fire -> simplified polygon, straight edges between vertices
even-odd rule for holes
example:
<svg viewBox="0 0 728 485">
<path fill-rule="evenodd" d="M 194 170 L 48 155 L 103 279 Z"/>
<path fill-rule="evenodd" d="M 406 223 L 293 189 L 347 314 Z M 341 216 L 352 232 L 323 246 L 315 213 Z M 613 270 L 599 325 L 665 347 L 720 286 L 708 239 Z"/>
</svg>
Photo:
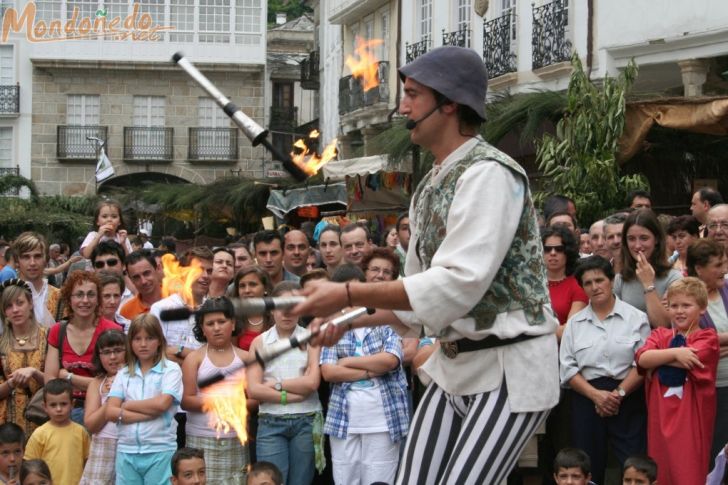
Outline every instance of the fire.
<svg viewBox="0 0 728 485">
<path fill-rule="evenodd" d="M 315 147 L 309 147 L 306 143 L 304 138 L 298 140 L 293 144 L 294 148 L 291 153 L 291 157 L 294 163 L 300 167 L 304 172 L 311 176 L 316 174 L 320 168 L 328 162 L 336 157 L 338 153 L 336 146 L 337 142 L 336 138 L 331 141 L 325 148 L 321 154 L 315 151 Z M 320 134 L 316 129 L 309 133 L 308 138 L 313 144 L 317 140 Z"/>
<path fill-rule="evenodd" d="M 357 36 L 356 39 L 356 46 L 354 52 L 358 59 L 353 56 L 347 56 L 345 62 L 346 66 L 351 70 L 352 76 L 360 81 L 364 92 L 371 90 L 379 85 L 378 72 L 379 60 L 372 54 L 371 49 L 383 44 L 383 39 L 377 39 L 365 40 Z"/>
<path fill-rule="evenodd" d="M 162 258 L 164 277 L 162 284 L 162 296 L 166 297 L 176 293 L 182 297 L 186 305 L 192 308 L 195 304 L 192 292 L 192 284 L 199 278 L 203 271 L 199 262 L 194 258 L 188 267 L 182 267 L 173 254 L 165 254 Z"/>
<path fill-rule="evenodd" d="M 246 383 L 244 369 L 226 377 L 224 380 L 213 384 L 200 391 L 203 402 L 202 411 L 209 414 L 209 426 L 217 432 L 218 436 L 222 433 L 228 433 L 232 428 L 237 434 L 238 438 L 243 446 L 247 441 L 247 413 L 245 389 Z"/>
</svg>

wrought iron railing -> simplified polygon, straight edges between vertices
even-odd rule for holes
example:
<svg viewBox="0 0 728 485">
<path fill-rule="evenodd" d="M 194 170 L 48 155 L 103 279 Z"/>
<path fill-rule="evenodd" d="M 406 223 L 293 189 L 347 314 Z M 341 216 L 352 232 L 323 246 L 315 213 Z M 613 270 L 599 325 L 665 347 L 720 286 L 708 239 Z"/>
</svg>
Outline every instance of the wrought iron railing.
<svg viewBox="0 0 728 485">
<path fill-rule="evenodd" d="M 442 45 L 447 46 L 470 47 L 471 39 L 471 32 L 468 28 L 450 32 L 446 32 L 443 28 L 442 35 Z"/>
<path fill-rule="evenodd" d="M 514 30 L 515 14 L 512 10 L 508 10 L 504 15 L 484 23 L 483 32 L 483 55 L 489 79 L 497 77 L 508 73 L 517 71 L 516 55 L 514 52 L 515 28 Z"/>
<path fill-rule="evenodd" d="M 127 161 L 173 161 L 173 128 L 161 127 L 124 127 L 124 143 L 123 158 Z"/>
<path fill-rule="evenodd" d="M 408 63 L 427 52 L 430 45 L 430 39 L 429 35 L 425 35 L 421 41 L 411 44 L 406 42 L 406 62 Z"/>
<path fill-rule="evenodd" d="M 301 63 L 301 85 L 302 89 L 315 90 L 319 90 L 319 51 L 315 50 L 310 53 L 308 58 L 303 60 Z"/>
<path fill-rule="evenodd" d="M 106 144 L 108 127 L 104 126 L 90 125 L 59 125 L 57 128 L 57 158 L 60 160 L 96 160 L 98 156 L 98 147 L 96 142 L 87 139 L 87 137 L 93 137 L 101 139 Z"/>
<path fill-rule="evenodd" d="M 344 114 L 381 102 L 389 102 L 389 87 L 388 83 L 389 63 L 385 61 L 378 62 L 378 86 L 366 91 L 364 91 L 359 80 L 351 76 L 347 76 L 340 78 L 339 85 L 339 113 Z"/>
<path fill-rule="evenodd" d="M 17 176 L 20 175 L 19 166 L 13 167 L 0 167 L 0 178 L 8 175 L 13 175 Z M 0 194 L 0 196 L 19 196 L 19 188 L 14 188 Z"/>
<path fill-rule="evenodd" d="M 318 118 L 305 123 L 300 125 L 295 129 L 295 133 L 300 136 L 305 136 L 309 135 L 311 131 L 319 129 L 319 120 Z"/>
<path fill-rule="evenodd" d="M 571 55 L 571 43 L 567 38 L 568 14 L 568 0 L 556 0 L 540 7 L 533 6 L 532 54 L 532 68 L 536 69 L 560 62 L 569 60 Z"/>
<path fill-rule="evenodd" d="M 13 114 L 19 114 L 20 98 L 20 85 L 0 85 L 0 115 Z"/>
<path fill-rule="evenodd" d="M 297 119 L 298 111 L 298 107 L 290 106 L 292 107 L 278 107 L 274 106 L 270 108 L 270 121 L 269 125 L 271 130 L 288 131 L 292 131 L 298 124 Z"/>
<path fill-rule="evenodd" d="M 238 130 L 235 128 L 190 127 L 188 132 L 189 136 L 188 155 L 188 160 L 195 161 L 238 161 Z"/>
</svg>

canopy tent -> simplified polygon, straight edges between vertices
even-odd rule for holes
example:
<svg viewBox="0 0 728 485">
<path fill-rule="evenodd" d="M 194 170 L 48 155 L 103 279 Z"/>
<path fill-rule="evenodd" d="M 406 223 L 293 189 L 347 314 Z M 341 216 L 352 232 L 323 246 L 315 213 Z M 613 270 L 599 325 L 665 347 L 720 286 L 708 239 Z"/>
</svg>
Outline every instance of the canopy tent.
<svg viewBox="0 0 728 485">
<path fill-rule="evenodd" d="M 271 190 L 266 207 L 281 220 L 290 212 L 302 207 L 317 206 L 323 206 L 333 204 L 338 204 L 345 207 L 347 204 L 347 192 L 345 183 L 332 183 L 334 184 L 320 185 L 288 190 Z"/>
</svg>

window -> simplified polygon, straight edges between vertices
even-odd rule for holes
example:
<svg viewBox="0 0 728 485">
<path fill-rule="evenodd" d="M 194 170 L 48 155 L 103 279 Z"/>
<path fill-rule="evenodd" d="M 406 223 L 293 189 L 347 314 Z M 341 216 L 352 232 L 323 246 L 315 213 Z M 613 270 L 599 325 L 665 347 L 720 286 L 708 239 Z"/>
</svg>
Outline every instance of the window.
<svg viewBox="0 0 728 485">
<path fill-rule="evenodd" d="M 235 0 L 235 42 L 239 44 L 256 44 L 260 42 L 261 24 L 261 0 Z"/>
<path fill-rule="evenodd" d="M 383 61 L 388 61 L 390 28 L 389 23 L 389 11 L 385 11 L 380 14 L 380 19 L 381 37 L 383 41 L 380 48 L 379 59 Z"/>
<path fill-rule="evenodd" d="M 67 124 L 81 126 L 95 126 L 100 124 L 100 105 L 99 96 L 95 95 L 68 95 L 67 100 Z"/>
<path fill-rule="evenodd" d="M 151 19 L 151 25 L 168 25 L 165 16 L 165 0 L 138 0 L 133 3 L 139 3 L 139 14 L 146 13 L 150 15 Z M 151 39 L 144 39 L 151 41 L 163 41 L 165 37 L 165 32 L 158 32 L 155 40 Z"/>
<path fill-rule="evenodd" d="M 15 84 L 13 49 L 13 45 L 0 45 L 0 85 L 6 86 Z"/>
<path fill-rule="evenodd" d="M 96 158 L 96 144 L 86 137 L 95 137 L 104 138 L 100 134 L 100 106 L 99 95 L 67 95 L 66 125 L 60 134 L 63 138 L 58 140 L 59 145 L 63 147 L 59 152 L 61 158 L 92 159 Z"/>
<path fill-rule="evenodd" d="M 199 0 L 199 42 L 211 42 L 224 43 L 229 41 L 230 35 L 230 0 Z"/>
<path fill-rule="evenodd" d="M 457 5 L 457 15 L 456 17 L 457 21 L 456 30 L 460 31 L 463 30 L 469 30 L 471 22 L 471 13 L 472 9 L 471 0 L 458 0 Z"/>
<path fill-rule="evenodd" d="M 75 8 L 78 9 L 77 19 L 88 18 L 94 19 L 95 13 L 98 9 L 99 3 L 97 0 L 66 0 L 66 18 L 71 19 Z"/>
<path fill-rule="evenodd" d="M 211 98 L 198 98 L 198 123 L 199 127 L 192 130 L 191 146 L 195 149 L 190 158 L 198 160 L 204 160 L 237 159 L 236 141 L 237 131 L 230 129 L 230 120 Z"/>
<path fill-rule="evenodd" d="M 171 42 L 194 42 L 195 20 L 195 0 L 171 0 L 170 9 L 170 25 L 174 27 L 173 31 L 169 33 Z"/>
<path fill-rule="evenodd" d="M 118 16 L 123 21 L 130 12 L 129 7 L 129 0 L 102 0 L 103 7 L 106 8 L 107 14 L 107 19 L 112 19 Z"/>
<path fill-rule="evenodd" d="M 13 149 L 12 142 L 12 135 L 13 131 L 12 127 L 0 127 L 0 168 L 8 168 L 15 167 L 12 158 Z"/>
<path fill-rule="evenodd" d="M 432 31 L 432 0 L 418 0 L 418 19 L 420 39 L 423 40 L 430 38 Z"/>
<path fill-rule="evenodd" d="M 14 4 L 14 0 L 0 0 L 0 18 L 2 18 L 4 14 L 7 9 L 15 6 Z"/>
<path fill-rule="evenodd" d="M 200 127 L 217 128 L 225 128 L 229 127 L 229 119 L 225 113 L 218 106 L 212 98 L 198 98 L 198 118 Z"/>
<path fill-rule="evenodd" d="M 137 127 L 165 127 L 165 115 L 166 99 L 162 96 L 134 96 L 133 101 L 133 125 Z"/>
<path fill-rule="evenodd" d="M 61 12 L 62 2 L 57 0 L 38 0 L 36 3 L 36 21 L 41 20 L 45 21 L 47 23 L 53 20 L 61 20 Z"/>
<path fill-rule="evenodd" d="M 171 160 L 173 156 L 172 143 L 172 129 L 165 128 L 165 117 L 166 99 L 162 96 L 133 96 L 133 127 L 125 127 L 124 158 L 132 160 Z"/>
</svg>

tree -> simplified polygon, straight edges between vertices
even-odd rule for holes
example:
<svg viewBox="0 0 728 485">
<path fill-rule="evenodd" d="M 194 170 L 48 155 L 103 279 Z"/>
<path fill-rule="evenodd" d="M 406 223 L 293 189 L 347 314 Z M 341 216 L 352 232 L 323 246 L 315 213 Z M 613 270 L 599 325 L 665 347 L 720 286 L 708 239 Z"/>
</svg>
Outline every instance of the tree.
<svg viewBox="0 0 728 485">
<path fill-rule="evenodd" d="M 303 0 L 268 0 L 268 21 L 269 25 L 274 25 L 276 22 L 276 13 L 286 13 L 288 21 L 299 17 L 306 13 L 312 12 L 311 8 L 304 4 Z"/>
<path fill-rule="evenodd" d="M 619 137 L 624 132 L 626 96 L 637 75 L 637 65 L 632 61 L 616 79 L 605 77 L 600 88 L 591 82 L 583 69 L 578 55 L 574 54 L 571 60 L 573 71 L 567 92 L 567 107 L 563 117 L 557 124 L 555 135 L 545 135 L 537 145 L 537 160 L 539 168 L 549 189 L 536 192 L 535 196 L 537 203 L 550 194 L 563 194 L 575 200 L 579 221 L 590 222 L 624 207 L 627 192 L 637 189 L 648 189 L 647 179 L 642 174 L 620 175 L 620 168 L 617 158 Z"/>
</svg>

